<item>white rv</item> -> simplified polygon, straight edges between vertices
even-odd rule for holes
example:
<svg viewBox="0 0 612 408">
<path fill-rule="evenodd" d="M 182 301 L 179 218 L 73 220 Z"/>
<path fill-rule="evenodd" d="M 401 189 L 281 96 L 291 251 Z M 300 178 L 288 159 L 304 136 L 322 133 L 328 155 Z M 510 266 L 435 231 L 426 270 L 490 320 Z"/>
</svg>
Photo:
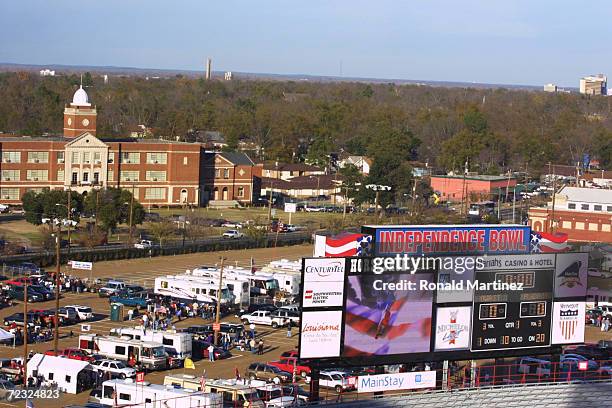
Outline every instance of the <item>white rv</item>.
<svg viewBox="0 0 612 408">
<path fill-rule="evenodd" d="M 79 335 L 79 348 L 88 351 L 93 354 L 101 355 L 107 358 L 128 362 L 131 356 L 135 358 L 136 364 L 146 369 L 153 370 L 163 369 L 167 368 L 168 355 L 162 343 L 131 339 L 129 337 L 103 336 L 94 334 L 90 335 Z"/>
<path fill-rule="evenodd" d="M 166 375 L 164 379 L 164 385 L 170 385 L 177 387 L 191 389 L 195 391 L 202 391 L 221 394 L 227 406 L 239 406 L 237 407 L 247 406 L 251 408 L 264 408 L 264 404 L 259 397 L 257 392 L 254 388 L 256 385 L 244 380 L 227 379 L 209 379 L 204 382 L 204 389 L 202 389 L 202 377 L 198 377 L 186 374 L 177 374 L 173 375 Z M 257 386 L 265 385 L 265 381 L 252 380 L 258 383 Z"/>
<path fill-rule="evenodd" d="M 207 408 L 223 408 L 223 398 L 221 394 L 197 392 L 192 390 L 147 383 L 149 382 L 135 383 L 130 379 L 125 380 L 109 380 L 102 383 L 102 397 L 99 403 L 110 406 L 128 406 L 134 408 L 190 408 L 194 407 Z"/>
<path fill-rule="evenodd" d="M 248 305 L 250 301 L 250 283 L 248 279 L 240 279 L 233 277 L 228 277 L 224 275 L 223 278 L 223 286 L 227 288 L 232 294 L 236 305 Z M 176 275 L 173 277 L 181 279 L 192 280 L 197 282 L 210 283 L 218 288 L 218 275 L 210 276 L 196 275 L 192 275 L 191 271 L 187 270 L 185 275 Z"/>
<path fill-rule="evenodd" d="M 223 273 L 224 278 L 227 278 L 239 280 L 248 280 L 250 287 L 250 294 L 254 296 L 268 295 L 273 297 L 278 289 L 278 283 L 272 275 L 261 273 L 258 274 L 254 273 L 249 269 L 229 266 L 224 268 Z M 219 268 L 202 267 L 200 268 L 195 268 L 192 272 L 192 276 L 204 276 L 218 278 L 220 274 Z"/>
<path fill-rule="evenodd" d="M 184 299 L 191 299 L 198 302 L 213 303 L 217 303 L 217 294 L 219 286 L 211 283 L 188 280 L 170 275 L 165 277 L 159 277 L 155 279 L 155 284 L 154 291 L 156 294 Z M 233 295 L 226 286 L 222 288 L 221 295 L 221 304 L 233 304 Z"/>
<path fill-rule="evenodd" d="M 192 354 L 192 334 L 184 332 L 178 332 L 175 330 L 146 330 L 141 326 L 136 327 L 111 329 L 111 335 L 121 337 L 158 343 L 162 344 L 164 348 L 171 358 L 182 361 L 186 358 L 191 358 Z"/>
</svg>

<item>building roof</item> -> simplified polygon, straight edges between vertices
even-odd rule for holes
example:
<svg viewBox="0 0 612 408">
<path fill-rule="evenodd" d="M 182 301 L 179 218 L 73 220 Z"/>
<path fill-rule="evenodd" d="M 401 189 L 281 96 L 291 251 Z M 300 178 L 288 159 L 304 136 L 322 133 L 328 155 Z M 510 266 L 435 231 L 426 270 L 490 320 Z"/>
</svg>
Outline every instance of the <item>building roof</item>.
<svg viewBox="0 0 612 408">
<path fill-rule="evenodd" d="M 455 175 L 431 175 L 431 178 L 439 178 L 462 179 L 470 180 L 487 181 L 491 182 L 495 181 L 499 181 L 516 180 L 516 177 L 513 176 L 509 177 L 505 176 L 487 175 L 469 175 L 465 176 L 461 174 Z"/>
<path fill-rule="evenodd" d="M 544 166 L 542 170 L 542 174 L 549 174 L 558 176 L 575 177 L 576 175 L 576 166 L 566 165 L 553 164 L 553 165 L 549 167 L 548 165 Z M 550 168 L 550 172 L 549 169 Z"/>
<path fill-rule="evenodd" d="M 81 86 L 75 93 L 73 97 L 73 100 L 71 104 L 73 106 L 91 106 L 90 102 L 89 104 L 88 96 L 86 92 L 82 87 L 82 84 Z"/>
<path fill-rule="evenodd" d="M 227 160 L 236 165 L 246 165 L 251 166 L 255 164 L 249 157 L 249 156 L 244 153 L 240 152 L 221 152 L 220 155 Z"/>
<path fill-rule="evenodd" d="M 569 187 L 565 186 L 556 194 L 566 196 L 568 201 L 591 203 L 612 204 L 612 190 L 606 189 L 587 188 L 577 187 Z"/>
<path fill-rule="evenodd" d="M 274 163 L 269 163 L 262 165 L 265 170 L 291 171 L 303 171 L 320 172 L 324 171 L 322 168 L 301 163 L 279 163 L 278 166 Z"/>
<path fill-rule="evenodd" d="M 47 368 L 57 369 L 61 366 L 61 370 L 65 372 L 72 372 L 77 373 L 89 366 L 88 362 L 84 361 L 54 356 L 40 354 L 36 354 L 27 362 L 28 371 L 39 370 Z"/>
<path fill-rule="evenodd" d="M 272 189 L 330 189 L 340 183 L 342 177 L 333 175 L 310 175 L 308 176 L 302 176 L 296 177 L 286 180 L 265 177 L 261 179 L 261 188 L 269 188 L 272 183 Z"/>
</svg>

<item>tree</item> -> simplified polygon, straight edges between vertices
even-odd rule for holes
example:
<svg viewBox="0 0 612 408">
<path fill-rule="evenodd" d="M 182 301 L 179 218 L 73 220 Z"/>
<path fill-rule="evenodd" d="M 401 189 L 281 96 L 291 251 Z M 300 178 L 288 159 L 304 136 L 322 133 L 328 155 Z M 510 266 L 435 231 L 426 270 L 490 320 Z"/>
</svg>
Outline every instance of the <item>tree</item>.
<svg viewBox="0 0 612 408">
<path fill-rule="evenodd" d="M 151 236 L 155 238 L 160 244 L 162 247 L 168 237 L 172 236 L 176 231 L 176 225 L 170 220 L 165 218 L 158 222 L 150 223 L 148 229 Z"/>
<path fill-rule="evenodd" d="M 132 225 L 142 224 L 145 215 L 145 211 L 142 205 L 135 199 L 132 201 L 132 195 L 131 190 L 115 188 L 108 188 L 103 190 L 93 190 L 86 198 L 84 202 L 85 211 L 96 216 L 98 222 L 98 226 L 102 228 L 106 231 L 114 230 L 120 224 L 130 222 L 130 207 L 132 204 Z"/>
<path fill-rule="evenodd" d="M 348 199 L 353 199 L 357 196 L 363 182 L 364 178 L 362 174 L 356 166 L 352 164 L 348 164 L 341 168 L 340 167 L 339 173 L 342 179 L 342 194 Z"/>
<path fill-rule="evenodd" d="M 22 200 L 26 221 L 32 224 L 37 225 L 42 224 L 43 218 L 56 219 L 67 219 L 68 207 L 68 192 L 63 190 L 50 190 L 46 189 L 39 193 L 32 191 L 28 191 L 22 196 Z M 69 198 L 71 198 L 71 214 L 70 219 L 79 222 L 79 217 L 83 209 L 83 196 L 72 190 Z"/>
</svg>

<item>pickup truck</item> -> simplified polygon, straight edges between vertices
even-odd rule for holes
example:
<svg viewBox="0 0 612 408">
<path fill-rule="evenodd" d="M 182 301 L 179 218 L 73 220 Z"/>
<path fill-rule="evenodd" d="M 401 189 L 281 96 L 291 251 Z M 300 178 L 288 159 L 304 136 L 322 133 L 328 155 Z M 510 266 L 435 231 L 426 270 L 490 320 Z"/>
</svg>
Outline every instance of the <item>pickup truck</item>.
<svg viewBox="0 0 612 408">
<path fill-rule="evenodd" d="M 241 317 L 241 321 L 246 325 L 251 323 L 271 326 L 272 328 L 276 328 L 285 326 L 287 322 L 285 318 L 273 316 L 271 312 L 263 310 L 259 310 L 249 314 L 243 314 Z"/>
<path fill-rule="evenodd" d="M 89 362 L 94 362 L 95 358 L 87 352 L 81 349 L 67 348 L 67 349 L 56 351 L 50 350 L 44 353 L 46 355 L 63 357 L 71 359 Z"/>
<path fill-rule="evenodd" d="M 150 293 L 146 292 L 137 293 L 133 294 L 126 292 L 122 291 L 115 295 L 110 297 L 110 303 L 119 303 L 128 306 L 136 307 L 138 309 L 142 308 L 146 309 L 148 305 L 154 302 L 154 295 Z"/>
<path fill-rule="evenodd" d="M 311 373 L 311 368 L 305 365 L 295 357 L 285 357 L 287 358 L 282 358 L 276 361 L 269 362 L 268 364 L 279 368 L 284 371 L 291 373 L 294 371 L 294 366 L 297 374 L 304 378 Z"/>
</svg>

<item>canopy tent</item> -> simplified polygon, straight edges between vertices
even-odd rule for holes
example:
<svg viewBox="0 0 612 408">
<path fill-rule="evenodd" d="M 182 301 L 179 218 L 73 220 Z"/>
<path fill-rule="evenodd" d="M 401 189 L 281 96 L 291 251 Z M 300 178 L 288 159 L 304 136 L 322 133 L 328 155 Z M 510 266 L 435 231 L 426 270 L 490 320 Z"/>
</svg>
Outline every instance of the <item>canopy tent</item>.
<svg viewBox="0 0 612 408">
<path fill-rule="evenodd" d="M 15 347 L 15 335 L 1 328 L 0 329 L 0 342 L 4 342 L 6 340 L 11 340 L 12 338 L 13 347 Z"/>
</svg>

